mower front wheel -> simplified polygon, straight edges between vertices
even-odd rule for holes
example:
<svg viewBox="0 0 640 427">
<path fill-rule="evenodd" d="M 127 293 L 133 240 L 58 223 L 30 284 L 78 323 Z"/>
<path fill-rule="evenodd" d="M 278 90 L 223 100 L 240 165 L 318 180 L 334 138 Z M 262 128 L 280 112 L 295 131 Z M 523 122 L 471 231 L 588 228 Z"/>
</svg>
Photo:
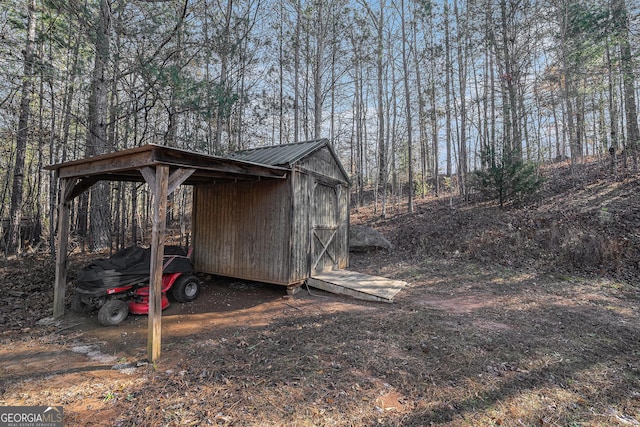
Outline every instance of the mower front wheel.
<svg viewBox="0 0 640 427">
<path fill-rule="evenodd" d="M 185 275 L 179 277 L 172 286 L 171 293 L 172 291 L 172 295 L 177 302 L 183 303 L 192 301 L 196 299 L 199 293 L 200 289 L 200 282 L 198 278 L 194 276 L 190 275 Z"/>
<path fill-rule="evenodd" d="M 128 304 L 124 301 L 116 299 L 112 299 L 105 302 L 98 312 L 98 319 L 101 324 L 107 326 L 114 326 L 119 324 L 126 319 L 129 313 Z"/>
</svg>

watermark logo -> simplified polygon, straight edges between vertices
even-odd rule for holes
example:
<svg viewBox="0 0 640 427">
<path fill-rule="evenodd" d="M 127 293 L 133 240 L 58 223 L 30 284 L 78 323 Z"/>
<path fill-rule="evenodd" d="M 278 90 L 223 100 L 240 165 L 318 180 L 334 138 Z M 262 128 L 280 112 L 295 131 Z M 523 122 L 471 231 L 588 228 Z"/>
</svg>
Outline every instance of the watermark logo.
<svg viewBox="0 0 640 427">
<path fill-rule="evenodd" d="M 0 427 L 63 427 L 63 410 L 62 406 L 10 406 L 0 407 Z"/>
</svg>

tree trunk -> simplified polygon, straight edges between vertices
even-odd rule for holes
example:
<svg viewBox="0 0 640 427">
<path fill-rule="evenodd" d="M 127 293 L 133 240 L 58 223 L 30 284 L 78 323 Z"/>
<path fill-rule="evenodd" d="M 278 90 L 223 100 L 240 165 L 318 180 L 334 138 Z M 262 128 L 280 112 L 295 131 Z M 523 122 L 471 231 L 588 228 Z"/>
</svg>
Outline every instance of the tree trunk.
<svg viewBox="0 0 640 427">
<path fill-rule="evenodd" d="M 439 165 L 439 149 L 438 126 L 437 107 L 436 80 L 436 71 L 437 67 L 433 29 L 434 25 L 433 20 L 430 16 L 429 23 L 430 46 L 431 56 L 431 72 L 430 76 L 431 82 L 429 94 L 431 108 L 430 112 L 432 145 L 433 155 L 433 164 L 434 188 L 435 196 L 438 197 L 440 192 Z"/>
<path fill-rule="evenodd" d="M 637 150 L 640 139 L 640 131 L 638 125 L 637 110 L 635 92 L 635 79 L 633 59 L 629 39 L 629 20 L 625 0 L 613 0 L 613 11 L 616 27 L 619 37 L 620 56 L 623 86 L 623 91 L 627 132 L 627 145 L 632 152 L 634 160 L 637 166 Z"/>
<path fill-rule="evenodd" d="M 28 31 L 24 54 L 24 73 L 21 90 L 21 98 L 16 141 L 16 151 L 13 175 L 13 182 L 10 205 L 10 220 L 8 236 L 6 244 L 6 254 L 16 254 L 20 245 L 20 225 L 22 217 L 23 188 L 26 148 L 29 135 L 28 126 L 29 126 L 30 108 L 29 104 L 33 82 L 33 68 L 35 35 L 36 31 L 35 0 L 29 0 L 28 5 Z"/>
<path fill-rule="evenodd" d="M 306 140 L 310 139 L 309 126 L 309 91 L 310 71 L 311 61 L 307 60 L 305 64 L 305 73 L 303 82 L 302 95 L 302 117 L 303 123 L 304 139 Z M 309 32 L 306 32 L 304 37 L 305 41 L 305 52 L 311 52 L 311 45 L 310 36 Z"/>
<path fill-rule="evenodd" d="M 94 68 L 91 83 L 91 94 L 88 107 L 87 155 L 91 156 L 108 152 L 113 147 L 108 147 L 107 132 L 108 98 L 108 81 L 107 68 L 109 63 L 110 55 L 111 12 L 108 0 L 100 0 L 100 15 L 97 21 L 95 39 L 95 53 Z M 110 247 L 111 214 L 110 207 L 110 183 L 98 182 L 91 190 L 89 231 L 90 229 L 90 250 L 97 251 Z"/>
<path fill-rule="evenodd" d="M 510 155 L 516 160 L 522 160 L 522 140 L 519 128 L 517 101 L 517 86 L 519 78 L 515 61 L 515 29 L 510 23 L 509 16 L 513 14 L 513 10 L 507 11 L 507 4 L 506 0 L 501 0 L 500 4 L 502 35 L 502 47 L 503 73 L 502 78 L 506 92 L 504 112 L 504 120 L 508 130 L 504 132 L 507 136 L 505 143 L 505 148 L 508 148 Z"/>
<path fill-rule="evenodd" d="M 284 19 L 285 15 L 284 8 L 284 0 L 281 0 L 279 4 L 280 20 L 281 21 L 278 27 L 278 69 L 279 73 L 278 90 L 278 127 L 279 133 L 278 138 L 279 144 L 284 144 L 284 127 L 285 123 L 284 106 L 284 62 L 285 58 L 284 51 Z"/>
<path fill-rule="evenodd" d="M 316 4 L 318 9 L 317 14 L 317 18 L 314 25 L 316 29 L 316 40 L 315 59 L 313 67 L 313 88 L 314 110 L 314 127 L 313 138 L 318 140 L 321 136 L 322 112 L 323 105 L 322 86 L 322 77 L 324 65 L 325 36 L 326 38 L 325 28 L 324 5 L 324 0 L 318 0 Z"/>
<path fill-rule="evenodd" d="M 384 80 L 383 82 L 384 66 L 383 57 L 384 51 L 384 1 L 380 1 L 380 9 L 377 24 L 377 40 L 376 59 L 377 81 L 377 108 L 378 130 L 378 163 L 379 181 L 382 187 L 382 218 L 386 217 L 386 204 L 388 184 L 387 146 L 385 136 L 384 92 Z"/>
<path fill-rule="evenodd" d="M 412 24 L 413 30 L 413 37 L 412 42 L 414 49 L 413 51 L 414 65 L 416 76 L 416 84 L 418 104 L 418 116 L 419 136 L 420 158 L 421 175 L 420 180 L 420 193 L 422 197 L 426 196 L 427 185 L 426 187 L 429 161 L 429 152 L 427 140 L 427 127 L 425 113 L 425 104 L 424 95 L 422 91 L 422 82 L 421 65 L 419 59 L 417 45 L 417 30 L 415 22 Z"/>
<path fill-rule="evenodd" d="M 452 173 L 451 130 L 451 81 L 450 74 L 452 69 L 451 58 L 450 33 L 449 22 L 449 12 L 448 1 L 444 3 L 444 18 L 445 40 L 445 104 L 446 126 L 446 176 L 451 179 Z"/>
<path fill-rule="evenodd" d="M 356 202 L 358 207 L 362 206 L 363 183 L 362 146 L 362 104 L 361 100 L 362 92 L 362 85 L 361 76 L 362 70 L 361 57 L 362 45 L 357 33 L 352 28 L 349 32 L 349 39 L 351 44 L 353 59 L 352 75 L 353 79 L 353 100 L 351 106 L 353 113 L 350 142 L 351 144 L 351 158 L 350 167 L 351 173 L 354 177 L 355 185 Z"/>
<path fill-rule="evenodd" d="M 610 136 L 609 148 L 610 158 L 610 172 L 614 174 L 617 157 L 618 147 L 618 121 L 617 104 L 615 94 L 615 87 L 613 73 L 613 66 L 610 54 L 609 46 L 607 43 L 606 51 L 606 55 L 608 79 L 608 91 Z"/>
<path fill-rule="evenodd" d="M 300 31 L 302 15 L 301 14 L 301 0 L 297 0 L 296 5 L 296 23 L 294 39 L 294 98 L 293 102 L 294 116 L 294 142 L 298 142 L 300 137 L 300 90 L 299 85 L 300 63 L 300 59 L 301 31 Z"/>
<path fill-rule="evenodd" d="M 233 3 L 233 0 L 227 0 L 226 8 L 224 14 L 224 26 L 222 34 L 224 42 L 220 50 L 220 78 L 218 83 L 219 91 L 217 95 L 216 130 L 215 145 L 218 151 L 214 154 L 219 154 L 224 151 L 222 143 L 223 127 L 226 117 L 228 106 L 227 94 L 228 84 L 227 82 L 228 72 L 229 52 L 227 51 L 230 47 L 230 26 Z"/>
<path fill-rule="evenodd" d="M 575 122 L 575 105 L 574 72 L 569 62 L 569 48 L 570 44 L 569 35 L 569 23 L 570 19 L 568 6 L 564 4 L 564 9 L 560 12 L 562 13 L 561 22 L 561 61 L 563 82 L 561 91 L 565 108 L 566 130 L 568 134 L 572 166 L 578 158 L 580 150 L 577 146 L 577 142 Z"/>
<path fill-rule="evenodd" d="M 409 59 L 407 53 L 407 44 L 405 12 L 404 0 L 401 0 L 401 22 L 402 44 L 402 57 L 405 97 L 407 130 L 408 182 L 408 213 L 414 213 L 413 190 L 413 171 L 412 164 L 413 160 L 412 151 L 412 120 L 411 99 L 410 95 L 411 91 L 409 79 L 409 68 L 408 63 Z"/>
<path fill-rule="evenodd" d="M 73 100 L 75 92 L 75 79 L 78 74 L 80 45 L 79 36 L 80 31 L 76 31 L 69 35 L 69 44 L 73 46 L 71 55 L 72 61 L 70 68 L 71 70 L 66 79 L 64 93 L 62 109 L 62 127 L 61 131 L 62 135 L 59 145 L 61 149 L 61 154 L 59 158 L 53 154 L 59 149 L 55 145 L 56 138 L 53 133 L 50 144 L 49 164 L 52 164 L 58 161 L 67 161 L 67 148 L 69 140 L 73 107 Z M 50 206 L 49 210 L 51 226 L 50 241 L 50 246 L 53 259 L 55 259 L 55 241 L 54 230 L 58 220 L 54 220 L 57 207 L 57 181 L 53 172 L 51 172 L 49 181 L 50 201 Z M 54 94 L 52 89 L 52 108 L 55 99 Z"/>
<path fill-rule="evenodd" d="M 467 183 L 468 165 L 467 135 L 466 132 L 467 123 L 466 86 L 467 75 L 466 64 L 466 47 L 467 43 L 466 36 L 461 32 L 464 27 L 461 22 L 457 0 L 454 0 L 454 13 L 456 17 L 457 39 L 458 80 L 459 86 L 460 112 L 459 160 L 459 165 L 458 169 L 460 192 L 466 201 L 468 197 L 468 187 Z"/>
</svg>

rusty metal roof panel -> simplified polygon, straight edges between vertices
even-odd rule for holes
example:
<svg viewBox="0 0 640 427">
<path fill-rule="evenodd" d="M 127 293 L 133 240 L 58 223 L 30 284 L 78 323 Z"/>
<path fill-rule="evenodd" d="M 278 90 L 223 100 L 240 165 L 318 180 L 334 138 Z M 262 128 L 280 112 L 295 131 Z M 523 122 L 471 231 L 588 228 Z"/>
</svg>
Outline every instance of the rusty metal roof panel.
<svg viewBox="0 0 640 427">
<path fill-rule="evenodd" d="M 262 147 L 235 152 L 228 155 L 228 157 L 237 160 L 272 166 L 286 166 L 290 167 L 298 161 L 304 158 L 329 143 L 327 139 L 319 139 L 317 140 L 307 141 L 303 142 Z"/>
</svg>

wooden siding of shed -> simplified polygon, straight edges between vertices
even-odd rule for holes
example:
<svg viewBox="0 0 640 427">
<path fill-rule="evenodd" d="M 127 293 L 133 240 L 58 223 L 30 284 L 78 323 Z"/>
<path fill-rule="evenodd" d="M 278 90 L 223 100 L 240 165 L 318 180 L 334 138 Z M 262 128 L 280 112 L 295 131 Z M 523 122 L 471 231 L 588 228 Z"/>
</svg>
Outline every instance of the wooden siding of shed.
<svg viewBox="0 0 640 427">
<path fill-rule="evenodd" d="M 339 259 L 338 264 L 338 269 L 344 269 L 349 267 L 349 212 L 350 194 L 349 187 L 341 185 L 338 196 L 338 229 L 336 237 L 336 250 Z"/>
<path fill-rule="evenodd" d="M 295 170 L 299 171 L 296 175 L 296 180 L 294 184 L 294 191 L 296 203 L 301 204 L 296 207 L 296 214 L 294 218 L 294 229 L 298 247 L 297 251 L 304 253 L 307 260 L 305 274 L 305 280 L 311 274 L 314 241 L 312 228 L 314 224 L 328 225 L 327 221 L 335 221 L 338 228 L 335 237 L 334 247 L 337 264 L 335 268 L 347 268 L 349 264 L 349 242 L 348 238 L 349 216 L 349 187 L 341 169 L 328 148 L 324 147 L 296 163 Z M 325 185 L 333 188 L 337 196 L 337 213 L 329 212 L 323 206 L 314 206 L 314 190 L 317 185 Z M 300 247 L 304 244 L 304 248 Z"/>
<path fill-rule="evenodd" d="M 348 238 L 349 216 L 348 208 L 349 204 L 349 188 L 343 185 L 324 182 L 320 179 L 316 179 L 315 188 L 311 195 L 312 204 L 309 211 L 311 227 L 317 226 L 321 228 L 318 232 L 325 244 L 332 233 L 331 227 L 336 227 L 336 233 L 331 242 L 331 252 L 335 259 L 335 266 L 329 256 L 324 256 L 317 265 L 315 271 L 310 271 L 311 275 L 318 271 L 326 271 L 330 269 L 343 269 L 349 267 L 349 242 Z M 322 248 L 310 228 L 311 244 L 310 248 L 312 261 L 311 268 Z"/>
<path fill-rule="evenodd" d="M 339 234 L 338 189 L 339 187 L 317 183 L 314 187 L 313 229 L 312 244 L 312 275 L 321 271 L 329 271 L 338 268 L 339 262 L 339 244 L 337 241 Z"/>
<path fill-rule="evenodd" d="M 196 186 L 194 201 L 194 261 L 196 270 L 208 273 L 251 280 L 287 285 L 292 283 L 290 263 L 291 211 L 290 185 L 288 181 L 265 180 L 256 182 L 244 182 Z"/>
<path fill-rule="evenodd" d="M 292 229 L 292 238 L 290 243 L 291 251 L 291 283 L 301 282 L 305 280 L 309 277 L 311 259 L 309 251 L 310 245 L 310 218 L 309 214 L 310 206 L 310 195 L 312 182 L 308 175 L 293 171 L 290 178 L 291 192 L 293 195 L 291 207 Z"/>
<path fill-rule="evenodd" d="M 302 159 L 295 165 L 305 171 L 313 171 L 314 173 L 327 178 L 347 184 L 346 178 L 338 164 L 327 146 L 325 146 L 316 151 L 311 155 Z"/>
</svg>

